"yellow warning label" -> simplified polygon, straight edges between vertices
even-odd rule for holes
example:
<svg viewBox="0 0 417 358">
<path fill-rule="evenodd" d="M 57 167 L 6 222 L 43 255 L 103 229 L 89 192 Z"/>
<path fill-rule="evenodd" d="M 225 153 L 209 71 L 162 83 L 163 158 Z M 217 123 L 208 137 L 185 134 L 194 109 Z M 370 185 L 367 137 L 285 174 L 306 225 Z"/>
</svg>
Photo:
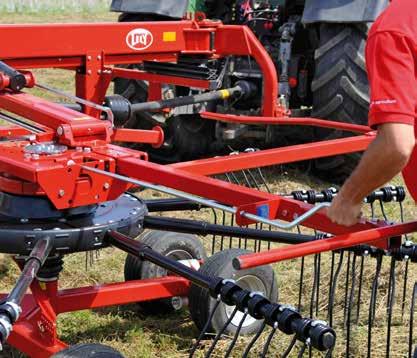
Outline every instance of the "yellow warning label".
<svg viewBox="0 0 417 358">
<path fill-rule="evenodd" d="M 164 32 L 163 35 L 163 41 L 166 42 L 175 42 L 176 40 L 176 32 Z"/>
<path fill-rule="evenodd" d="M 45 291 L 46 289 L 46 284 L 43 282 L 39 282 L 39 285 L 41 289 Z"/>
</svg>

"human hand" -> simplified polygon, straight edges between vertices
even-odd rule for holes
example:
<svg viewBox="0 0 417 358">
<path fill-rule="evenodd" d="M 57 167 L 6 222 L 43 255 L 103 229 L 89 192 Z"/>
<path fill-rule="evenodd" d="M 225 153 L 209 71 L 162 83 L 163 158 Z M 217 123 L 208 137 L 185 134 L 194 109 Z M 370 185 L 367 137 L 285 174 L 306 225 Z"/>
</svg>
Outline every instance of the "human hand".
<svg viewBox="0 0 417 358">
<path fill-rule="evenodd" d="M 339 194 L 333 200 L 331 206 L 327 210 L 327 216 L 333 223 L 345 226 L 352 226 L 356 224 L 360 221 L 362 215 L 361 211 L 362 207 L 362 202 L 358 203 L 353 203 L 345 198 Z"/>
</svg>

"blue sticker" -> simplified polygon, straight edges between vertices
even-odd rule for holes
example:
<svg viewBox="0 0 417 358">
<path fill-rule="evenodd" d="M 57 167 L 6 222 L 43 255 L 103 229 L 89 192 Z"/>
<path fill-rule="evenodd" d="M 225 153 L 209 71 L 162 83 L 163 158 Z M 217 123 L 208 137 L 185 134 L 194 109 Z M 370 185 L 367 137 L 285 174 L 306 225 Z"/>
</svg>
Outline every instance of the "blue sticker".
<svg viewBox="0 0 417 358">
<path fill-rule="evenodd" d="M 264 204 L 257 207 L 257 215 L 264 218 L 269 218 L 269 206 L 268 204 Z"/>
</svg>

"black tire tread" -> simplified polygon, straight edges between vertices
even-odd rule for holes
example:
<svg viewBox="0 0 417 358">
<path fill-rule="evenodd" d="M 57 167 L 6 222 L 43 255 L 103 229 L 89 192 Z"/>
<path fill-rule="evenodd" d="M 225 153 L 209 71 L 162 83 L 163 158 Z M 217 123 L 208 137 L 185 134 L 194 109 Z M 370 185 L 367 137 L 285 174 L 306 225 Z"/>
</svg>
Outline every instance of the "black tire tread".
<svg viewBox="0 0 417 358">
<path fill-rule="evenodd" d="M 369 105 L 368 83 L 364 53 L 368 27 L 364 25 L 344 24 L 320 24 L 320 47 L 315 51 L 316 69 L 315 76 L 312 83 L 313 99 L 313 116 L 319 118 L 350 123 L 366 125 L 367 121 Z M 317 175 L 333 182 L 340 183 L 347 178 L 360 160 L 361 153 L 352 153 L 347 155 L 316 160 L 314 164 L 314 170 Z M 316 134 L 316 139 L 325 140 L 341 138 L 351 134 L 346 132 L 317 129 Z"/>
</svg>

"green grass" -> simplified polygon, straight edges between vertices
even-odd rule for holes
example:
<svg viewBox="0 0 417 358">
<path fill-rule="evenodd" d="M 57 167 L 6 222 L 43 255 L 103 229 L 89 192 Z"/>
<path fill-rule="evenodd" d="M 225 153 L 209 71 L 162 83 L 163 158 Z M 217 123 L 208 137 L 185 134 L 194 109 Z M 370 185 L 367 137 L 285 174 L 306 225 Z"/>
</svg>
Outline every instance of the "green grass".
<svg viewBox="0 0 417 358">
<path fill-rule="evenodd" d="M 150 317 L 137 310 L 135 304 L 124 307 L 120 307 L 64 314 L 59 317 L 59 334 L 62 339 L 70 344 L 85 342 L 100 342 L 111 346 L 121 351 L 127 357 L 185 357 L 190 344 L 198 333 L 186 310 L 166 317 Z M 101 251 L 93 266 L 86 269 L 86 254 L 74 254 L 66 257 L 64 270 L 61 276 L 60 284 L 61 288 L 77 287 L 119 281 L 123 281 L 123 266 L 125 255 L 118 250 L 110 248 Z M 32 13 L 14 14 L 0 13 L 1 23 L 46 22 L 115 21 L 116 15 L 111 13 L 99 12 L 36 14 Z M 276 193 L 284 193 L 303 188 L 323 189 L 331 185 L 311 178 L 308 173 L 280 168 L 267 172 L 268 182 Z M 274 266 L 279 281 L 280 303 L 296 304 L 298 297 L 298 281 L 300 260 L 290 260 Z M 376 261 L 368 257 L 365 273 L 362 313 L 360 319 L 361 324 L 352 331 L 352 344 L 353 356 L 362 357 L 366 355 L 365 350 L 367 333 L 365 323 L 367 315 L 366 305 L 369 301 L 369 293 Z M 385 355 L 386 314 L 385 309 L 387 294 L 389 264 L 386 258 L 381 277 L 373 351 L 373 356 Z M 73 77 L 67 71 L 57 70 L 37 70 L 36 75 L 39 81 L 58 87 L 69 92 L 73 91 L 74 82 Z M 343 268 L 338 284 L 335 305 L 339 343 L 335 352 L 336 357 L 344 357 L 341 319 L 344 303 L 344 285 L 347 268 Z M 405 357 L 406 325 L 400 322 L 399 306 L 397 303 L 394 316 L 393 340 L 396 344 L 391 357 Z M 322 281 L 319 304 L 321 318 L 325 317 L 327 306 L 330 255 L 325 253 L 322 257 Z M 18 276 L 18 270 L 9 260 L 0 284 L 0 288 L 5 291 L 11 288 Z M 312 258 L 307 258 L 303 290 L 304 301 L 308 303 L 313 279 L 312 270 Z M 288 338 L 281 335 L 273 341 L 270 357 L 279 353 L 288 342 Z M 210 211 L 171 213 L 182 217 L 210 220 Z M 416 207 L 410 198 L 405 204 L 407 220 L 416 217 Z M 240 357 L 250 338 L 240 337 L 233 356 Z M 398 208 L 391 204 L 387 209 L 387 216 L 398 221 Z M 222 356 L 230 341 L 226 339 L 219 343 L 215 356 Z M 409 274 L 409 291 L 417 276 L 417 268 L 415 264 Z M 159 193 L 146 192 L 138 194 L 142 197 L 161 197 Z M 264 335 L 257 344 L 254 351 L 259 353 L 266 338 Z M 16 352 L 8 350 L 4 357 L 19 357 Z M 403 265 L 398 265 L 398 278 L 403 276 Z M 308 315 L 308 305 L 304 304 L 303 313 Z M 401 288 L 397 287 L 397 301 L 399 301 Z M 393 184 L 402 184 L 401 178 L 397 178 Z M 208 249 L 210 241 L 207 237 L 204 241 Z M 365 215 L 370 216 L 369 211 L 365 211 Z M 40 96 L 44 93 L 34 92 Z"/>
</svg>

